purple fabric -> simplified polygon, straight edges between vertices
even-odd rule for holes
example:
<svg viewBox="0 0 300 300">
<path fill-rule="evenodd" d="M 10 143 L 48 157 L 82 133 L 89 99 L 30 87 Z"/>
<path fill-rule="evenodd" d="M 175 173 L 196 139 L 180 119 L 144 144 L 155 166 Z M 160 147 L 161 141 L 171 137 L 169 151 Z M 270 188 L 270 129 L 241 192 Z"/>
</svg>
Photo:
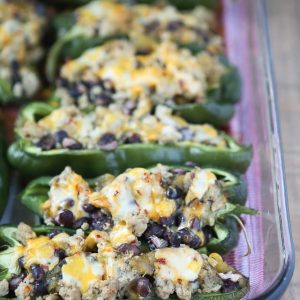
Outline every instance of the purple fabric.
<svg viewBox="0 0 300 300">
<path fill-rule="evenodd" d="M 226 45 L 227 52 L 231 62 L 238 66 L 242 76 L 243 84 L 243 92 L 241 102 L 237 107 L 235 116 L 230 125 L 230 130 L 233 136 L 242 142 L 251 143 L 254 148 L 254 156 L 250 167 L 246 175 L 246 179 L 248 187 L 248 198 L 247 205 L 262 212 L 261 197 L 261 184 L 260 159 L 256 151 L 258 143 L 257 136 L 257 130 L 255 120 L 255 108 L 250 104 L 254 96 L 253 91 L 255 87 L 252 74 L 253 70 L 251 63 L 249 45 L 249 39 L 251 39 L 251 45 L 255 48 L 256 41 L 251 30 L 251 23 L 248 18 L 247 1 L 240 1 L 238 5 L 236 1 L 227 0 L 223 0 L 223 20 Z M 244 219 L 252 250 L 251 255 L 245 257 L 244 255 L 247 251 L 246 243 L 242 234 L 237 248 L 225 258 L 244 274 L 250 277 L 250 283 L 251 289 L 249 293 L 244 299 L 248 299 L 258 295 L 265 288 L 264 273 L 263 225 L 261 216 L 251 217 L 247 216 L 242 218 Z"/>
</svg>

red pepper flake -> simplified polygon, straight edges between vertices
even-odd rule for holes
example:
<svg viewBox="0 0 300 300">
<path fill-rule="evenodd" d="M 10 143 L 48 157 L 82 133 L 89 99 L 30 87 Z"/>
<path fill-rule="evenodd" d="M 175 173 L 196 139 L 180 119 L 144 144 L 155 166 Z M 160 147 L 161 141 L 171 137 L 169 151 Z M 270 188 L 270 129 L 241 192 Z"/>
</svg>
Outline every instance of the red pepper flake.
<svg viewBox="0 0 300 300">
<path fill-rule="evenodd" d="M 167 261 L 166 260 L 165 258 L 159 258 L 158 260 L 157 258 L 157 262 L 161 264 L 164 264 L 165 265 Z"/>
</svg>

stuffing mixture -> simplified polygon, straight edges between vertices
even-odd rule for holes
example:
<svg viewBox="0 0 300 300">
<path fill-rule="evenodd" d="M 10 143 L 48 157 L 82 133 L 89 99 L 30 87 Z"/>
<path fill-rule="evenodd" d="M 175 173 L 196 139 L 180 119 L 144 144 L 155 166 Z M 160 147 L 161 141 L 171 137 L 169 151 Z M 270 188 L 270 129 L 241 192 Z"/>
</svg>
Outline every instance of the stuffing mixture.
<svg viewBox="0 0 300 300">
<path fill-rule="evenodd" d="M 52 300 L 57 299 L 76 300 L 84 299 L 88 300 L 141 299 L 152 295 L 167 300 L 171 294 L 177 294 L 179 299 L 189 300 L 194 292 L 202 293 L 219 292 L 230 292 L 241 288 L 245 283 L 246 279 L 223 261 L 222 257 L 215 253 L 206 256 L 185 245 L 156 249 L 152 251 L 142 252 L 138 244 L 134 242 L 128 244 L 114 245 L 112 233 L 94 229 L 89 233 L 78 230 L 72 235 L 53 231 L 46 235 L 36 235 L 27 224 L 21 223 L 17 230 L 17 240 L 21 237 L 19 245 L 9 248 L 16 257 L 12 261 L 16 272 L 8 279 L 0 281 L 0 296 L 14 295 L 19 299 L 43 299 Z M 5 251 L 1 251 L 0 260 L 4 258 Z"/>
<path fill-rule="evenodd" d="M 47 116 L 37 121 L 27 120 L 18 130 L 18 134 L 23 138 L 30 141 L 35 145 L 43 150 L 60 149 L 97 149 L 107 151 L 114 150 L 120 145 L 124 144 L 149 143 L 170 144 L 179 143 L 194 143 L 198 144 L 209 145 L 220 148 L 226 148 L 227 146 L 225 139 L 215 128 L 208 124 L 198 125 L 190 124 L 180 117 L 173 114 L 171 109 L 165 106 L 160 105 L 156 107 L 154 114 L 146 114 L 139 118 L 134 115 L 130 116 L 118 110 L 113 107 L 107 108 L 99 106 L 89 112 L 85 112 L 74 106 L 62 107 L 54 110 Z"/>
<path fill-rule="evenodd" d="M 156 46 L 152 51 L 145 53 L 139 53 L 132 42 L 125 40 L 115 40 L 98 47 L 87 50 L 79 58 L 68 61 L 62 66 L 56 96 L 61 99 L 63 105 L 75 104 L 81 107 L 87 107 L 91 105 L 99 105 L 106 106 L 114 102 L 129 113 L 136 109 L 147 99 L 151 99 L 149 112 L 154 104 L 166 104 L 170 105 L 186 103 L 200 103 L 206 101 L 206 96 L 209 89 L 218 87 L 221 76 L 227 71 L 217 57 L 205 51 L 194 56 L 188 49 L 178 47 L 175 43 L 166 41 Z"/>
</svg>

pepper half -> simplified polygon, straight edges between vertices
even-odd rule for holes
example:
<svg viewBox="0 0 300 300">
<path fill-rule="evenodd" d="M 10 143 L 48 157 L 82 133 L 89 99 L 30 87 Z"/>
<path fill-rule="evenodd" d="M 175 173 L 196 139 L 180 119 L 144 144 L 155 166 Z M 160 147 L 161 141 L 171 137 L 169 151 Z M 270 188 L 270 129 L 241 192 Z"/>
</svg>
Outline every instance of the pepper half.
<svg viewBox="0 0 300 300">
<path fill-rule="evenodd" d="M 202 167 L 213 167 L 240 173 L 244 173 L 247 169 L 250 163 L 252 156 L 252 147 L 240 145 L 231 137 L 224 133 L 220 133 L 226 142 L 227 148 L 218 148 L 213 146 L 188 142 L 179 142 L 175 144 L 167 144 L 163 145 L 151 143 L 147 144 L 123 144 L 111 151 L 106 151 L 95 149 L 84 149 L 80 150 L 60 149 L 48 150 L 44 151 L 26 140 L 20 139 L 11 144 L 8 151 L 8 159 L 11 165 L 31 177 L 35 177 L 45 175 L 55 175 L 62 171 L 63 167 L 68 165 L 75 171 L 87 177 L 91 177 L 106 173 L 118 174 L 130 167 L 149 167 L 158 163 L 181 165 L 188 161 L 194 162 Z M 49 114 L 55 109 L 44 103 L 33 103 L 26 106 L 21 113 L 16 127 L 21 127 L 26 120 L 36 120 Z"/>
</svg>

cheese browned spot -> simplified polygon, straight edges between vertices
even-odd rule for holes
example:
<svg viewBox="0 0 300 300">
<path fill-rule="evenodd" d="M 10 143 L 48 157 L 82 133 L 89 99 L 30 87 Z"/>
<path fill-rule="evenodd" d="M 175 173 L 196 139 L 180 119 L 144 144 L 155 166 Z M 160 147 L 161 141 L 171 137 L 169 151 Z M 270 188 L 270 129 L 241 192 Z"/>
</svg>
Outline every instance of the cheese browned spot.
<svg viewBox="0 0 300 300">
<path fill-rule="evenodd" d="M 179 248 L 171 248 L 157 249 L 155 252 L 155 276 L 160 278 L 166 280 L 176 283 L 186 284 L 193 281 L 197 279 L 203 264 L 203 260 L 201 256 L 197 251 L 190 248 L 186 246 L 182 246 Z"/>
</svg>

